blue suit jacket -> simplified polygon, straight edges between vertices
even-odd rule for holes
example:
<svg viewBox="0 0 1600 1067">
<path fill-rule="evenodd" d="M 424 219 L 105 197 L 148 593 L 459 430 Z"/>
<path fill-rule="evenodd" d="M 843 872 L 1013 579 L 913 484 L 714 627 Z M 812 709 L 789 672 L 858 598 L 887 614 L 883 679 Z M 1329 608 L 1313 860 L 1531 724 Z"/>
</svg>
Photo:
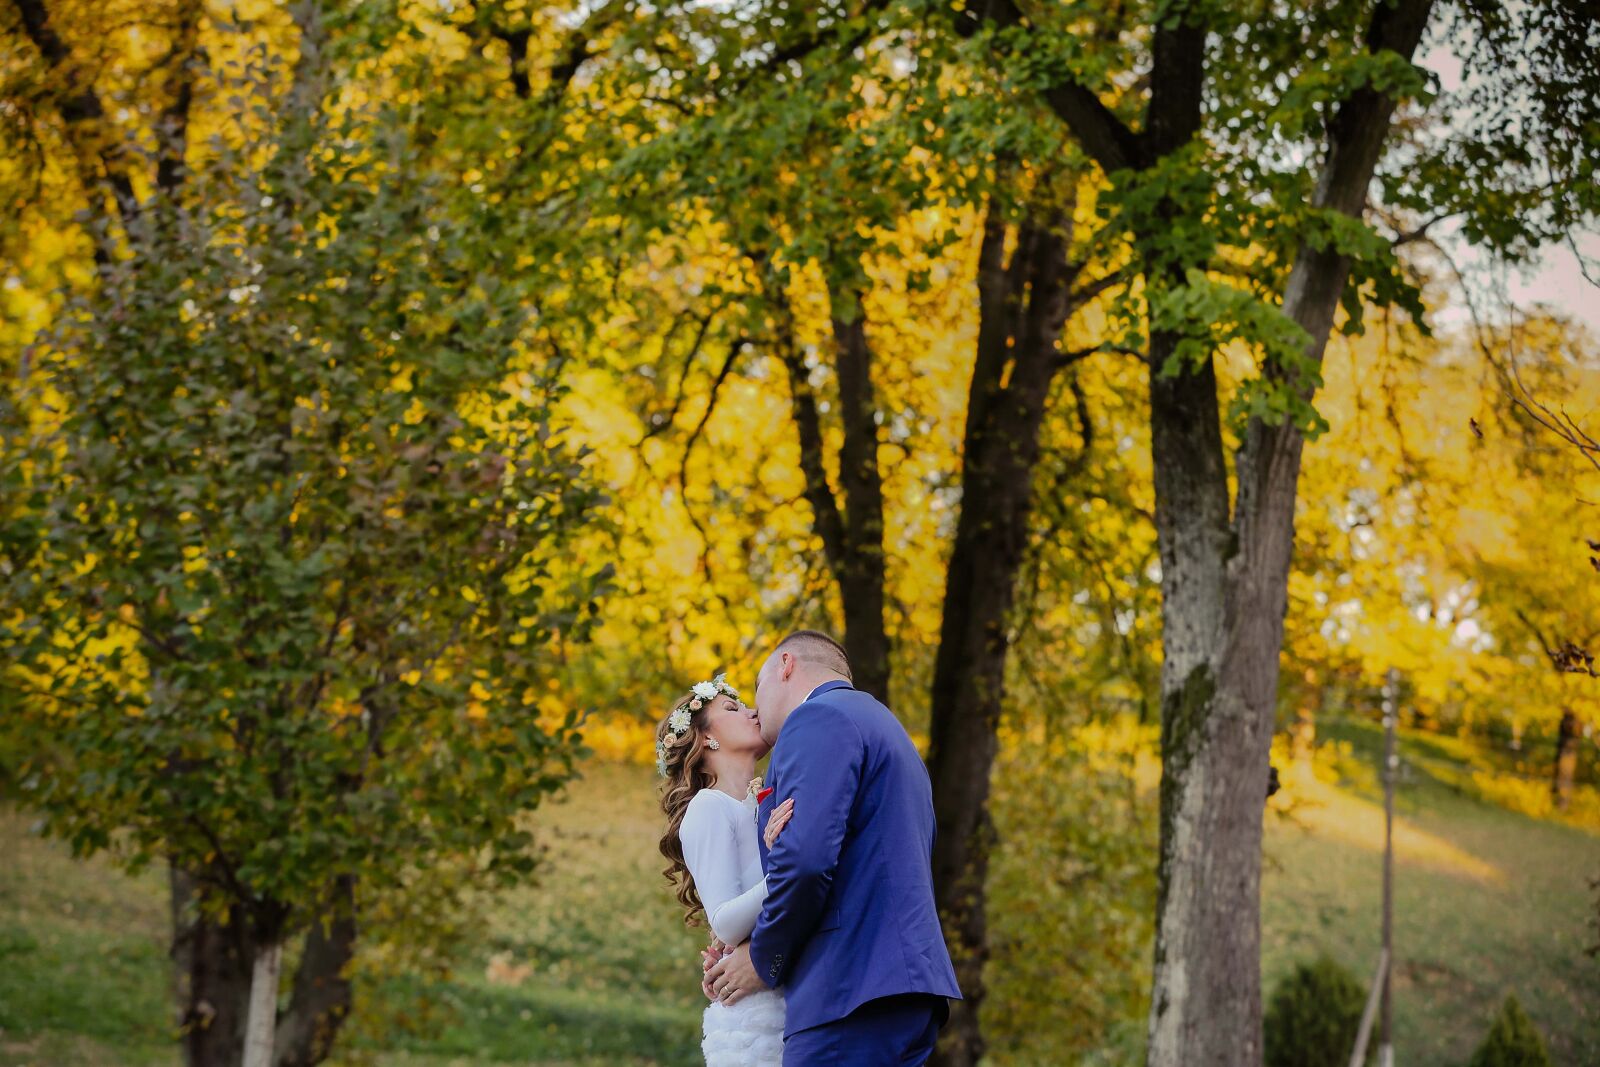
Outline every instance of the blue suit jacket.
<svg viewBox="0 0 1600 1067">
<path fill-rule="evenodd" d="M 921 993 L 961 998 L 935 907 L 930 867 L 935 825 L 929 776 L 917 750 L 901 724 L 881 702 L 841 681 L 824 684 L 789 714 L 770 762 L 768 783 L 774 789 L 758 810 L 758 828 L 776 804 L 794 796 L 796 812 L 770 852 L 761 854 L 767 882 L 765 905 L 749 941 L 756 970 L 771 987 L 785 986 L 786 1035 L 840 1019 L 867 1001 L 896 994 Z"/>
</svg>

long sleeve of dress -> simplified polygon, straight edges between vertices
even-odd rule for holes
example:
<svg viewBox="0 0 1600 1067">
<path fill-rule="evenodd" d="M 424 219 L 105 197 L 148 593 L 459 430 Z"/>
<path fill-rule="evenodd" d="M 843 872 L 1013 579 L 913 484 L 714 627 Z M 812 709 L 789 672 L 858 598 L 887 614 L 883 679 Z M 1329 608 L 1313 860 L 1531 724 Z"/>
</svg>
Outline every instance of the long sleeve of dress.
<svg viewBox="0 0 1600 1067">
<path fill-rule="evenodd" d="M 685 861 L 713 932 L 727 944 L 738 944 L 748 937 L 760 913 L 766 890 L 764 878 L 742 892 L 734 810 L 706 791 L 692 799 L 678 831 Z"/>
</svg>

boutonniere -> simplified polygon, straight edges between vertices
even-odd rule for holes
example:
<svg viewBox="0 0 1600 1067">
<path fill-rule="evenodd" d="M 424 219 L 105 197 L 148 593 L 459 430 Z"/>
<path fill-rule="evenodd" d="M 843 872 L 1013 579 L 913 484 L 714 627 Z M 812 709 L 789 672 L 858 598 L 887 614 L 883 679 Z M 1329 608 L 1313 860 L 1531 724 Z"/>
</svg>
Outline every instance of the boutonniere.
<svg viewBox="0 0 1600 1067">
<path fill-rule="evenodd" d="M 756 792 L 755 796 L 758 805 L 764 801 L 775 792 L 775 787 L 767 787 Z"/>
</svg>

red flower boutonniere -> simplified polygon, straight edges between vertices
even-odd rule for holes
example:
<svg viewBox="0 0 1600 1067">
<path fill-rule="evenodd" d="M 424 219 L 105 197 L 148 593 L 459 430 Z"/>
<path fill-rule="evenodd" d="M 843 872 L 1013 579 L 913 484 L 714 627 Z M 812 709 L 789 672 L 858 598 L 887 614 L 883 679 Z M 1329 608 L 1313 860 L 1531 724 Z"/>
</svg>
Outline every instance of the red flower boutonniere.
<svg viewBox="0 0 1600 1067">
<path fill-rule="evenodd" d="M 758 804 L 762 803 L 771 795 L 775 792 L 775 787 L 767 787 L 757 792 L 756 799 Z"/>
</svg>

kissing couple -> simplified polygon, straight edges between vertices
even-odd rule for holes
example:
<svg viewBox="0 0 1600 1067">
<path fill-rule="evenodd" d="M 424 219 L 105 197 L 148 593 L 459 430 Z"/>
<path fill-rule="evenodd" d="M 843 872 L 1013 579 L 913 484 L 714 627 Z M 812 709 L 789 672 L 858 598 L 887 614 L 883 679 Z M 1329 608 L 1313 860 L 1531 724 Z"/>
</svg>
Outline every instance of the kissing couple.
<svg viewBox="0 0 1600 1067">
<path fill-rule="evenodd" d="M 659 847 L 689 924 L 702 912 L 714 938 L 705 955 L 703 1049 L 707 1067 L 770 1067 L 825 1064 L 876 1067 L 925 1064 L 959 991 L 935 907 L 931 870 L 935 824 L 929 775 L 906 729 L 878 699 L 853 687 L 849 662 L 840 644 L 818 631 L 798 631 L 779 641 L 758 672 L 753 708 L 721 676 L 695 684 L 658 726 L 656 753 L 667 825 Z M 772 753 L 766 785 L 755 774 L 756 761 Z"/>
</svg>

